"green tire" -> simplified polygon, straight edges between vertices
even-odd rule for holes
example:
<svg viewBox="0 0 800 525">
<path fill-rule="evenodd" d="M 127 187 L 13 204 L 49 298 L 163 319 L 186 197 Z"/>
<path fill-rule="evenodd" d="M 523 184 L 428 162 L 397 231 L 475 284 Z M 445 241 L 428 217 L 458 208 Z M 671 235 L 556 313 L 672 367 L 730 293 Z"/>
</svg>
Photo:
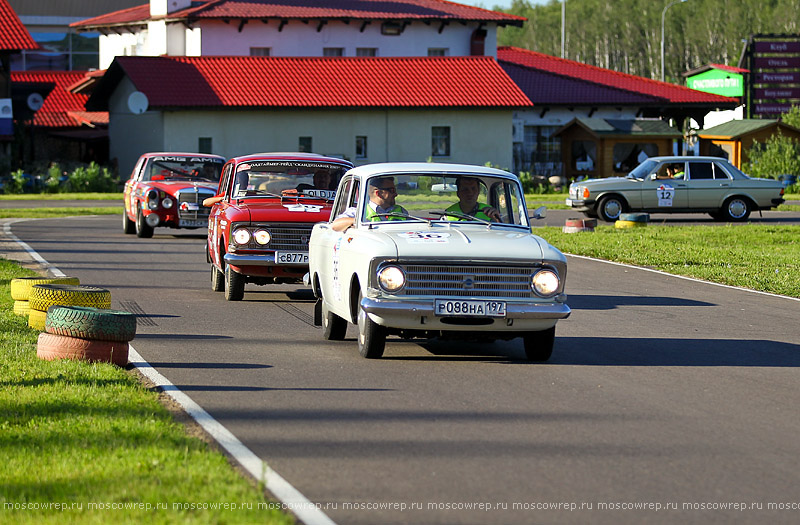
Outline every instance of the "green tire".
<svg viewBox="0 0 800 525">
<path fill-rule="evenodd" d="M 12 299 L 25 301 L 29 300 L 29 294 L 32 286 L 42 284 L 57 284 L 80 285 L 79 279 L 75 277 L 56 277 L 52 278 L 34 277 L 23 277 L 11 279 L 10 287 Z"/>
<path fill-rule="evenodd" d="M 30 309 L 45 312 L 52 306 L 81 306 L 108 309 L 111 305 L 111 291 L 98 287 L 78 285 L 42 284 L 32 287 L 29 298 Z"/>
<path fill-rule="evenodd" d="M 75 306 L 53 306 L 48 309 L 46 318 L 45 329 L 47 333 L 92 340 L 114 341 L 125 342 L 132 340 L 136 333 L 136 318 L 134 314 L 124 311 Z"/>
</svg>

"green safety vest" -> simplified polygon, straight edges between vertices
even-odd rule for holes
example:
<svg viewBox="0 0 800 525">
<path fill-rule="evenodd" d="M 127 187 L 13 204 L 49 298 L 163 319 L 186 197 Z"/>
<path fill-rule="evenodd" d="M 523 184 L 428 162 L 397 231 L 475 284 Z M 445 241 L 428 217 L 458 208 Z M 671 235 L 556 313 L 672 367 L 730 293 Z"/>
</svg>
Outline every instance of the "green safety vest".
<svg viewBox="0 0 800 525">
<path fill-rule="evenodd" d="M 366 220 L 370 222 L 376 222 L 386 220 L 392 221 L 405 220 L 405 218 L 390 216 L 386 217 L 378 214 L 372 207 L 368 205 L 366 211 Z M 405 209 L 398 205 L 394 205 L 385 213 L 397 213 L 407 215 L 407 213 Z"/>
<path fill-rule="evenodd" d="M 478 212 L 473 215 L 475 217 L 479 219 L 491 222 L 491 218 L 480 210 L 487 208 L 491 208 L 488 204 L 478 203 Z M 445 209 L 446 212 L 463 214 L 466 215 L 461 209 L 459 203 L 456 203 Z M 446 216 L 447 220 L 452 221 L 458 221 L 469 220 L 464 218 L 454 216 Z"/>
</svg>

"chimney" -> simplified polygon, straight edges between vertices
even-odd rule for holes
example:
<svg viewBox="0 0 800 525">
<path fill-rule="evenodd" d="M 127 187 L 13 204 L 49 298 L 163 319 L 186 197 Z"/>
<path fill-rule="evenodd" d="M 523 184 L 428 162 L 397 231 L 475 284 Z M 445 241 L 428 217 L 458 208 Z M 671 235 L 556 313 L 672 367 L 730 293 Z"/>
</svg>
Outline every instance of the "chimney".
<svg viewBox="0 0 800 525">
<path fill-rule="evenodd" d="M 150 0 L 150 16 L 161 16 L 169 14 L 179 10 L 187 8 L 191 6 L 192 0 Z"/>
</svg>

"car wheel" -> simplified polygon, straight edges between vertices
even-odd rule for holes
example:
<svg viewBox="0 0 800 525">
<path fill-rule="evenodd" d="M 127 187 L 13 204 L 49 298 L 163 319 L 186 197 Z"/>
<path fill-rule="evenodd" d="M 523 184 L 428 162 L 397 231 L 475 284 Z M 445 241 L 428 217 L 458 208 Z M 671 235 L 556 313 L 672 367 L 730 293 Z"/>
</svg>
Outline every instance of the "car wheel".
<svg viewBox="0 0 800 525">
<path fill-rule="evenodd" d="M 130 220 L 127 214 L 127 210 L 123 210 L 122 223 L 123 234 L 134 234 L 136 231 L 136 226 L 133 221 Z"/>
<path fill-rule="evenodd" d="M 384 354 L 386 335 L 386 329 L 370 319 L 364 310 L 359 306 L 363 296 L 360 291 L 358 301 L 359 301 L 357 322 L 358 326 L 358 347 L 360 355 L 365 358 L 380 358 Z"/>
<path fill-rule="evenodd" d="M 613 222 L 619 219 L 619 217 L 625 210 L 625 204 L 622 199 L 616 196 L 607 196 L 600 200 L 597 207 L 597 215 L 603 220 L 607 222 Z"/>
<path fill-rule="evenodd" d="M 329 311 L 324 300 L 322 300 L 322 313 L 323 335 L 324 339 L 329 340 L 344 340 L 347 328 L 347 321 L 334 313 Z"/>
<path fill-rule="evenodd" d="M 542 362 L 549 360 L 552 354 L 555 338 L 555 327 L 542 331 L 528 332 L 523 335 L 524 348 L 526 356 L 529 361 Z"/>
<path fill-rule="evenodd" d="M 219 270 L 211 263 L 211 287 L 212 291 L 216 292 L 220 292 L 224 291 L 225 287 L 225 277 L 223 272 Z"/>
<path fill-rule="evenodd" d="M 749 216 L 751 212 L 751 205 L 748 199 L 741 197 L 732 197 L 726 200 L 721 211 L 721 215 L 724 220 L 740 222 L 738 221 L 745 221 Z"/>
<path fill-rule="evenodd" d="M 141 209 L 137 209 L 135 228 L 137 237 L 142 238 L 151 238 L 153 235 L 154 229 L 147 224 L 144 216 Z"/>
<path fill-rule="evenodd" d="M 226 300 L 231 301 L 239 301 L 243 299 L 245 282 L 243 276 L 233 271 L 229 265 L 226 265 L 224 275 L 224 291 Z"/>
</svg>

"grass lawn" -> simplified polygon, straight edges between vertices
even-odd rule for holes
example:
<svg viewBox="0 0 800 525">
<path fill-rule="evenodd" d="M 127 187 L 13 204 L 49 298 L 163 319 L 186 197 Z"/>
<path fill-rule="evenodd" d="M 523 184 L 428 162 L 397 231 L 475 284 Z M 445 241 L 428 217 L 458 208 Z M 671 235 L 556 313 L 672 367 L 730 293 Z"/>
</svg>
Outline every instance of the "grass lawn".
<svg viewBox="0 0 800 525">
<path fill-rule="evenodd" d="M 9 282 L 15 277 L 36 275 L 12 262 L 0 259 L 0 464 L 0 520 L 4 523 L 164 523 L 293 523 L 293 518 L 269 507 L 262 489 L 238 473 L 223 454 L 199 438 L 191 437 L 158 400 L 158 394 L 144 387 L 133 373 L 108 364 L 91 364 L 80 361 L 41 361 L 36 355 L 37 332 L 27 327 L 26 320 L 13 314 Z M 236 510 L 206 507 L 227 503 L 237 506 Z"/>
<path fill-rule="evenodd" d="M 55 194 L 0 194 L 0 201 L 17 200 L 41 200 L 45 201 L 50 200 L 122 200 L 124 196 L 123 193 L 59 193 Z"/>
<path fill-rule="evenodd" d="M 0 208 L 0 218 L 51 218 L 66 217 L 84 215 L 122 215 L 123 211 L 123 206 L 107 206 L 105 207 L 64 207 L 42 208 Z"/>
</svg>

